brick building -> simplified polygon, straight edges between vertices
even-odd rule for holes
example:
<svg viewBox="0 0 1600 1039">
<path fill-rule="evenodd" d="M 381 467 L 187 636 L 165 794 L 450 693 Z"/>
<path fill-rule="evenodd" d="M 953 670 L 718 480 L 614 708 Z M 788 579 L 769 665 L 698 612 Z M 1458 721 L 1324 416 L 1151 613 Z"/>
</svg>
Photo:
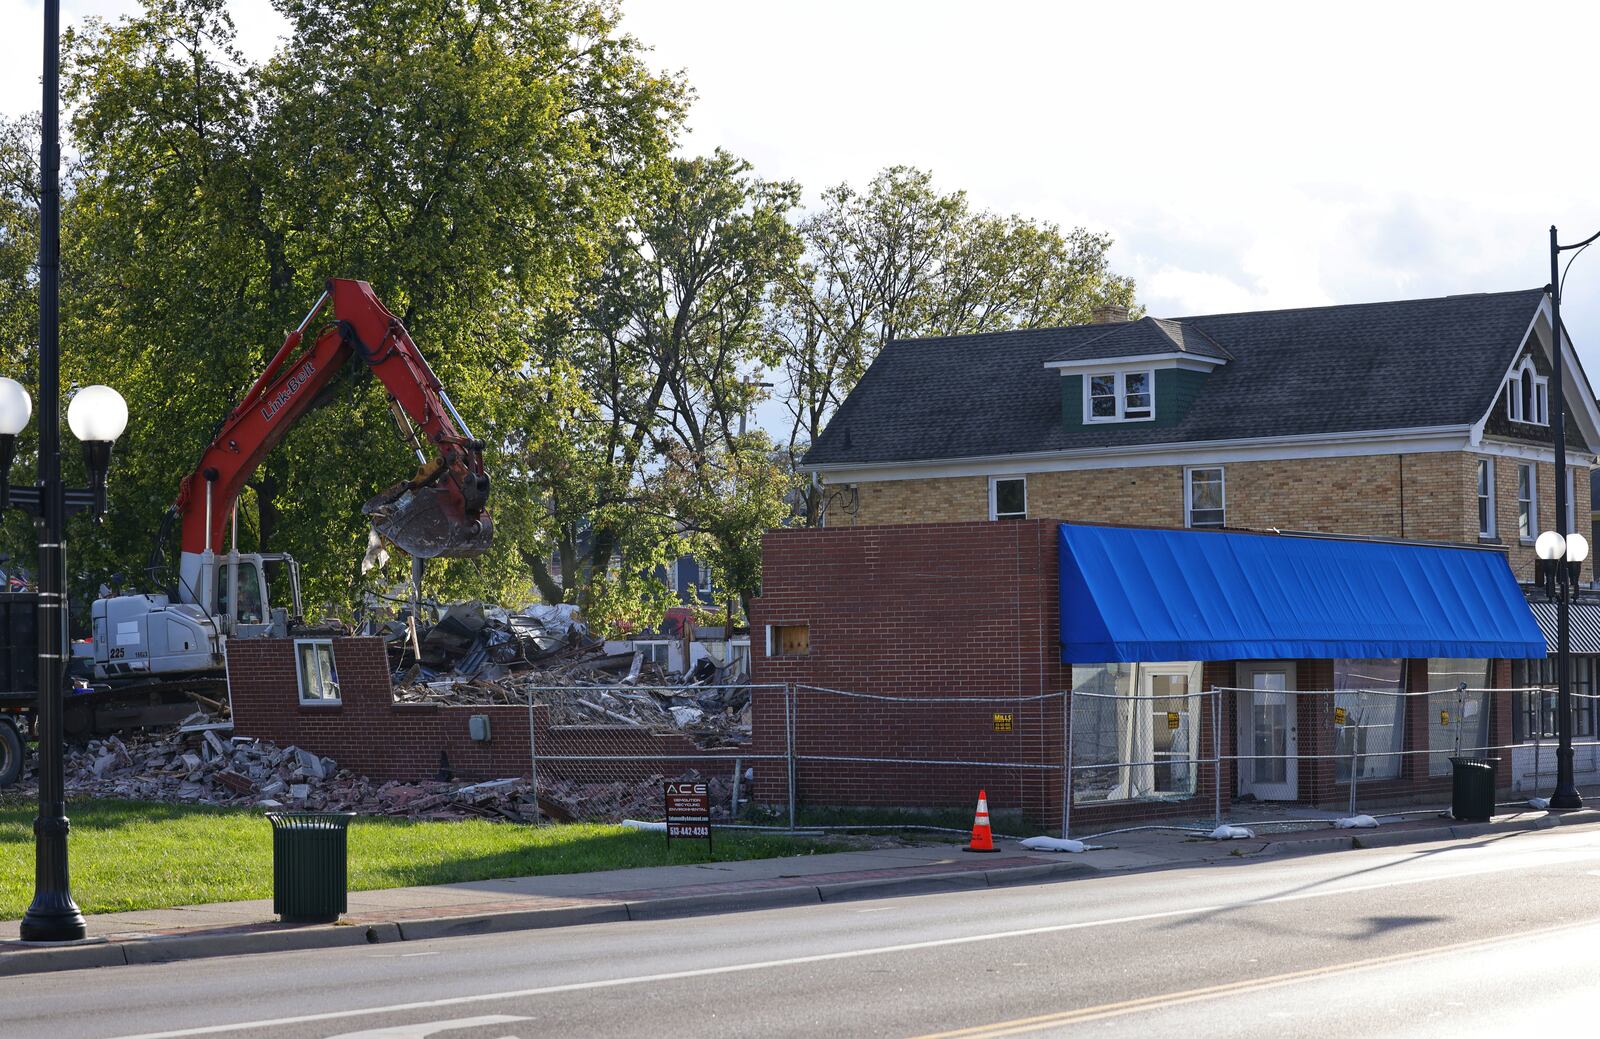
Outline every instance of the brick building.
<svg viewBox="0 0 1600 1039">
<path fill-rule="evenodd" d="M 1566 402 L 1549 399 L 1555 352 L 1548 296 L 1538 289 L 1376 304 L 1135 321 L 1114 313 L 1090 325 L 890 343 L 875 361 L 808 454 L 805 465 L 825 491 L 824 531 L 772 534 L 752 631 L 811 625 L 818 653 L 790 660 L 779 643 L 752 647 L 757 678 L 837 684 L 841 688 L 942 688 L 963 671 L 966 647 L 919 613 L 947 571 L 969 558 L 971 606 L 940 600 L 952 618 L 979 615 L 1009 593 L 1035 595 L 1032 575 L 1016 590 L 994 575 L 1017 569 L 1015 549 L 1002 539 L 945 562 L 933 548 L 912 563 L 919 543 L 1038 517 L 1070 523 L 1337 534 L 1391 541 L 1459 544 L 1503 569 L 1478 577 L 1497 584 L 1504 567 L 1519 581 L 1532 582 L 1536 534 L 1556 526 L 1558 489 L 1565 502 L 1565 529 L 1577 530 L 1600 443 L 1600 410 L 1570 342 L 1562 340 Z M 1294 690 L 1331 690 L 1362 681 L 1418 692 L 1481 671 L 1471 686 L 1541 681 L 1544 661 L 1404 652 L 1394 643 L 1386 656 L 1135 658 L 1129 670 L 1087 668 L 1081 658 L 1057 673 L 1025 676 L 1004 669 L 973 684 L 1125 691 L 1153 677 L 1166 688 L 1263 683 L 1261 701 L 1294 712 Z M 1539 739 L 1551 725 L 1548 699 L 1536 693 L 1483 710 L 1484 738 Z M 1268 783 L 1256 796 L 1297 800 L 1325 797 L 1338 776 L 1312 767 L 1301 784 Z M 1059 648 L 1050 627 L 1002 639 L 1005 652 L 1019 659 Z M 1379 754 L 1375 781 L 1426 784 L 1437 778 Z M 1551 420 L 1559 412 L 1568 432 L 1567 486 L 1556 488 Z M 1420 716 L 1371 735 L 1396 742 L 1434 737 Z M 1578 662 L 1579 691 L 1598 691 L 1599 652 Z M 850 652 L 821 651 L 846 617 L 854 623 Z M 1578 717 L 1579 736 L 1595 734 L 1593 711 Z M 1250 793 L 1251 782 L 1233 775 L 1227 793 Z M 1235 726 L 1220 734 L 1225 741 L 1253 738 Z M 1192 575 L 1170 574 L 1165 580 L 1181 588 Z"/>
<path fill-rule="evenodd" d="M 1323 531 L 1504 546 L 1514 574 L 1531 581 L 1533 536 L 1555 525 L 1549 303 L 1542 289 L 1388 303 L 1099 324 L 890 343 L 874 362 L 805 459 L 826 492 L 825 526 L 941 522 L 1036 516 L 1083 522 Z M 1588 379 L 1566 342 L 1569 520 L 1581 519 L 1600 442 L 1600 417 Z"/>
</svg>

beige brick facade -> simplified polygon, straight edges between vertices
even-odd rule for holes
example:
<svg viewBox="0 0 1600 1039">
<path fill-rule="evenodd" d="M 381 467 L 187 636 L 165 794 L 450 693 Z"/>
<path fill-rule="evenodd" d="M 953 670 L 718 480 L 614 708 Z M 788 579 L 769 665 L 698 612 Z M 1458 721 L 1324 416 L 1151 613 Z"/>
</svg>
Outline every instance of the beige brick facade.
<svg viewBox="0 0 1600 1039">
<path fill-rule="evenodd" d="M 1532 579 L 1534 552 L 1518 535 L 1518 459 L 1464 451 L 1239 462 L 1225 464 L 1227 525 L 1247 529 L 1274 528 L 1479 543 L 1476 487 L 1478 458 L 1491 458 L 1495 469 L 1496 541 L 1506 545 L 1513 572 L 1524 582 Z M 1175 527 L 1184 525 L 1184 470 L 1181 465 L 1028 473 L 1028 516 L 1080 522 Z M 983 476 L 865 482 L 857 485 L 855 497 L 842 496 L 829 507 L 826 524 L 836 526 L 973 521 L 989 518 L 989 479 Z M 1538 461 L 1534 534 L 1554 526 L 1554 466 Z M 1588 514 L 1590 471 L 1572 465 L 1579 530 Z"/>
</svg>

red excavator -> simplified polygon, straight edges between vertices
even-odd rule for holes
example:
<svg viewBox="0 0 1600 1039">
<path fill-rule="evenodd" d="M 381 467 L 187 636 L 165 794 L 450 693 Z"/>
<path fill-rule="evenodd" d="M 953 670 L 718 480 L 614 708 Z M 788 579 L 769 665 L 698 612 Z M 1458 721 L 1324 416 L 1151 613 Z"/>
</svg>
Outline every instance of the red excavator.
<svg viewBox="0 0 1600 1039">
<path fill-rule="evenodd" d="M 192 473 L 184 481 L 168 519 L 181 522 L 181 550 L 176 587 L 168 594 L 120 595 L 93 603 L 93 669 L 96 680 L 219 675 L 226 638 L 285 634 L 301 615 L 297 566 L 286 553 L 240 553 L 237 547 L 236 499 L 255 469 L 349 364 L 366 365 L 385 386 L 390 412 L 420 465 L 414 476 L 383 491 L 362 507 L 379 535 L 415 559 L 475 556 L 489 548 L 493 529 L 486 506 L 490 483 L 483 466 L 483 444 L 474 438 L 405 328 L 362 280 L 330 279 L 322 297 L 283 344 L 236 408 L 228 415 Z M 289 596 L 270 596 L 265 566 L 281 563 L 290 578 Z M 307 329 L 331 301 L 334 320 L 322 327 L 308 349 L 300 350 Z M 232 518 L 234 540 L 223 553 L 223 538 Z"/>
</svg>

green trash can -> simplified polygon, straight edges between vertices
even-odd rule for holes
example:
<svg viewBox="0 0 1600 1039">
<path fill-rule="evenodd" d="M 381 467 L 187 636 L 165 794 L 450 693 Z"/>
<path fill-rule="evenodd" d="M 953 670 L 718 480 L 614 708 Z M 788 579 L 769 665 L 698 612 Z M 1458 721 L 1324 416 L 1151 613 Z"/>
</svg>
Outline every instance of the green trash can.
<svg viewBox="0 0 1600 1039">
<path fill-rule="evenodd" d="M 273 828 L 274 911 L 284 922 L 307 923 L 331 923 L 347 911 L 348 867 L 348 825 L 355 813 L 269 813 L 267 817 Z"/>
<path fill-rule="evenodd" d="M 1452 757 L 1452 815 L 1456 820 L 1473 821 L 1490 821 L 1494 815 L 1495 801 L 1495 767 L 1491 761 L 1460 757 Z"/>
</svg>

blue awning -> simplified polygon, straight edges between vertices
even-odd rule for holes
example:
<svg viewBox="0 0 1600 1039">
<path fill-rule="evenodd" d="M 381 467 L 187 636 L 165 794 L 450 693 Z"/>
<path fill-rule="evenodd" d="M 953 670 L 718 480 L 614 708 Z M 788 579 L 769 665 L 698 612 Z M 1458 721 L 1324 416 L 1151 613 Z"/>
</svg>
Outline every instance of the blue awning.
<svg viewBox="0 0 1600 1039">
<path fill-rule="evenodd" d="M 1116 528 L 1062 524 L 1060 530 L 1061 661 L 1073 663 L 1270 659 L 1475 658 L 1534 658 L 1546 656 L 1545 639 L 1502 553 L 1424 545 L 1211 531 Z"/>
</svg>

